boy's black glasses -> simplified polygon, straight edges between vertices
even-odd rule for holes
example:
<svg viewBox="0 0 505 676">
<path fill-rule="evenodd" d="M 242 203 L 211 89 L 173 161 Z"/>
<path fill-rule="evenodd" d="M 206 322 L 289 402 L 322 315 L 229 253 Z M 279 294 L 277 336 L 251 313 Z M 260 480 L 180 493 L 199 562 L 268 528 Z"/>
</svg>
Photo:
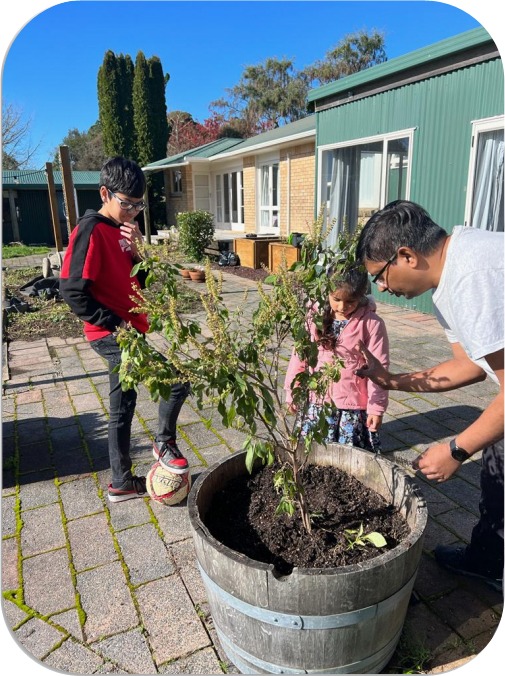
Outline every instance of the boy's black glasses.
<svg viewBox="0 0 505 676">
<path fill-rule="evenodd" d="M 384 274 L 390 265 L 394 262 L 398 255 L 398 252 L 395 252 L 387 261 L 383 267 L 377 274 L 373 276 L 372 280 L 372 283 L 377 284 L 384 286 L 385 286 L 385 284 L 378 281 L 380 277 Z"/>
<path fill-rule="evenodd" d="M 141 211 L 145 209 L 147 205 L 144 201 L 142 201 L 135 203 L 120 199 L 115 193 L 108 189 L 109 194 L 115 198 L 118 202 L 121 208 L 126 211 L 133 211 L 131 210 Z"/>
</svg>

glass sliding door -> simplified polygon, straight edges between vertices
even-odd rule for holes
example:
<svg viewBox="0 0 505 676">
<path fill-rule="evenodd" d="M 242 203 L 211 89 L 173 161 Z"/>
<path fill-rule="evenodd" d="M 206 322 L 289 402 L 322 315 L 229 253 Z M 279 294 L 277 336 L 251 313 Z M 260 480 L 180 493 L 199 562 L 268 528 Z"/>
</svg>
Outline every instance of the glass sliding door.
<svg viewBox="0 0 505 676">
<path fill-rule="evenodd" d="M 215 175 L 216 197 L 216 227 L 223 229 L 228 229 L 242 231 L 244 226 L 243 184 L 243 171 L 234 171 Z"/>
</svg>

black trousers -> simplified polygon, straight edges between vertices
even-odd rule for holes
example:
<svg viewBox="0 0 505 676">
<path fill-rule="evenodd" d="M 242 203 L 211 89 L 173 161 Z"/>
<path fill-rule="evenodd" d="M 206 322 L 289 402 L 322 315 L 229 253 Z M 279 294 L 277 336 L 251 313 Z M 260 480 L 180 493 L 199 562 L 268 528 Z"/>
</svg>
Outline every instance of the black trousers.
<svg viewBox="0 0 505 676">
<path fill-rule="evenodd" d="M 467 551 L 467 555 L 475 566 L 485 574 L 497 578 L 502 578 L 504 565 L 504 443 L 503 439 L 484 449 L 482 456 L 481 484 L 480 515 L 479 521 L 472 531 L 471 541 Z"/>
<path fill-rule="evenodd" d="M 113 488 L 119 488 L 132 477 L 132 461 L 130 455 L 131 428 L 137 399 L 137 392 L 133 389 L 123 391 L 119 378 L 119 374 L 112 370 L 121 362 L 121 352 L 114 335 L 111 334 L 103 338 L 90 342 L 91 348 L 108 362 L 110 392 L 109 399 L 108 447 L 112 478 L 112 484 Z M 183 404 L 190 391 L 189 383 L 177 383 L 171 386 L 170 398 L 166 400 L 160 398 L 158 414 L 158 423 L 156 441 L 162 443 L 168 441 L 176 441 L 176 423 Z"/>
</svg>

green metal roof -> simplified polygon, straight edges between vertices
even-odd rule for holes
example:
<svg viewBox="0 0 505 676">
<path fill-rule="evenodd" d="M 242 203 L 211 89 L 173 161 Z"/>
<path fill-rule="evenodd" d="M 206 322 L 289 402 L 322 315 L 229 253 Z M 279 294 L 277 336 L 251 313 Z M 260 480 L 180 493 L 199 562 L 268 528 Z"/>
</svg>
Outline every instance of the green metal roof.
<svg viewBox="0 0 505 676">
<path fill-rule="evenodd" d="M 385 62 L 312 90 L 308 94 L 308 102 L 315 101 L 368 83 L 386 77 L 390 76 L 415 67 L 447 56 L 488 42 L 492 42 L 492 38 L 484 28 L 476 28 L 460 34 Z"/>
<path fill-rule="evenodd" d="M 142 169 L 149 170 L 173 166 L 196 159 L 207 159 L 214 158 L 218 155 L 224 155 L 230 152 L 237 153 L 248 151 L 256 147 L 266 144 L 285 141 L 300 134 L 315 132 L 315 115 L 311 114 L 302 119 L 265 132 L 244 140 L 235 138 L 224 138 L 169 157 L 147 165 Z"/>
<path fill-rule="evenodd" d="M 48 189 L 47 179 L 45 170 L 2 170 L 2 184 L 4 188 L 16 188 L 27 187 Z M 72 179 L 75 187 L 86 187 L 99 189 L 99 181 L 100 171 L 72 171 Z M 54 169 L 53 173 L 55 185 L 61 187 L 63 183 L 62 172 Z"/>
<path fill-rule="evenodd" d="M 233 152 L 249 149 L 268 143 L 273 143 L 287 140 L 291 137 L 314 131 L 315 134 L 316 119 L 315 115 L 311 114 L 297 121 L 275 128 L 242 141 L 240 145 L 233 148 Z"/>
<path fill-rule="evenodd" d="M 236 145 L 242 142 L 242 139 L 232 138 L 223 138 L 194 148 L 146 165 L 143 169 L 148 169 L 161 168 L 184 162 L 191 158 L 207 159 Z"/>
</svg>

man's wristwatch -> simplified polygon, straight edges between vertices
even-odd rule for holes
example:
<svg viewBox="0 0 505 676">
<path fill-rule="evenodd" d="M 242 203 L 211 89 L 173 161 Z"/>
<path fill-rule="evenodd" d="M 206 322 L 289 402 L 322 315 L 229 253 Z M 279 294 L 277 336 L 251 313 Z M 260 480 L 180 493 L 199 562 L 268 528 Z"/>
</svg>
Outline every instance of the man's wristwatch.
<svg viewBox="0 0 505 676">
<path fill-rule="evenodd" d="M 460 447 L 456 444 L 456 440 L 454 437 L 450 442 L 450 449 L 452 457 L 459 462 L 463 462 L 467 460 L 471 457 L 469 453 L 464 449 Z"/>
</svg>

